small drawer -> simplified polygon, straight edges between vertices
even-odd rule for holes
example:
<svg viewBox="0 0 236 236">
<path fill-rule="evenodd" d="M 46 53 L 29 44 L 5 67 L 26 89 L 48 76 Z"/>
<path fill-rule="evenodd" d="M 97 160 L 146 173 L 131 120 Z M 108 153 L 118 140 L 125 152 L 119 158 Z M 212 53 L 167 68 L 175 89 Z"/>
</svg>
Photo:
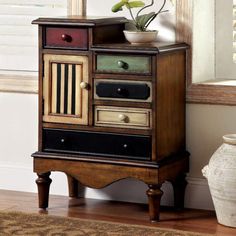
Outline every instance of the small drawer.
<svg viewBox="0 0 236 236">
<path fill-rule="evenodd" d="M 135 55 L 137 56 L 119 55 L 109 55 L 99 54 L 97 55 L 96 56 L 96 70 L 97 72 L 106 73 L 117 73 L 138 74 L 145 74 L 150 75 L 151 73 L 151 57 L 147 56 L 141 56 Z"/>
<path fill-rule="evenodd" d="M 95 126 L 99 126 L 120 127 L 138 129 L 150 129 L 151 127 L 151 110 L 147 109 L 135 108 L 114 107 L 102 106 L 96 106 L 95 109 Z"/>
<path fill-rule="evenodd" d="M 94 92 L 94 98 L 97 99 L 121 100 L 128 101 L 147 102 L 151 102 L 152 98 L 151 93 L 152 89 L 152 86 L 150 82 L 142 82 L 124 81 L 118 80 L 114 81 L 108 80 L 102 80 L 98 79 L 100 80 L 95 80 L 94 87 L 95 87 Z"/>
<path fill-rule="evenodd" d="M 47 27 L 46 29 L 45 44 L 45 48 L 61 48 L 82 49 L 87 49 L 88 47 L 88 33 L 87 29 L 73 28 L 65 28 L 51 27 Z"/>
<path fill-rule="evenodd" d="M 147 136 L 133 135 L 125 135 L 106 133 L 87 132 L 63 130 L 45 129 L 43 132 L 43 150 L 48 152 L 65 153 L 79 154 L 84 155 L 102 156 L 112 158 L 121 158 L 141 160 L 151 160 L 151 137 Z"/>
</svg>

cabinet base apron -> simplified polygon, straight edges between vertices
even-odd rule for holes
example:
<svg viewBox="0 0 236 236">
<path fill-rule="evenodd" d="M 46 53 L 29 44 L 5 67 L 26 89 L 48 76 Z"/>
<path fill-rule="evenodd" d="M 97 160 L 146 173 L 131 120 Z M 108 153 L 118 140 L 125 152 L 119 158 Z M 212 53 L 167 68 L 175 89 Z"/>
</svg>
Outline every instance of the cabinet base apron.
<svg viewBox="0 0 236 236">
<path fill-rule="evenodd" d="M 45 152 L 37 152 L 33 154 L 34 160 L 34 172 L 37 173 L 38 177 L 36 181 L 38 187 L 39 207 L 45 209 L 48 207 L 50 185 L 52 181 L 49 177 L 52 171 L 57 171 L 65 173 L 67 176 L 68 181 L 69 197 L 75 198 L 79 196 L 78 184 L 97 189 L 103 188 L 113 183 L 122 179 L 131 178 L 137 179 L 144 182 L 148 188 L 146 193 L 148 198 L 149 206 L 149 212 L 150 220 L 153 222 L 159 221 L 160 211 L 160 203 L 163 193 L 160 188 L 165 181 L 169 181 L 172 183 L 174 192 L 174 203 L 176 208 L 180 209 L 184 207 L 184 195 L 186 184 L 185 175 L 188 171 L 189 161 L 189 154 L 185 152 L 175 156 L 171 157 L 171 161 L 166 160 L 160 164 L 134 162 L 130 163 L 123 162 L 117 163 L 97 161 L 89 159 L 83 158 L 80 160 L 72 160 L 72 158 L 68 158 L 68 160 L 62 160 L 60 155 L 44 153 Z"/>
</svg>

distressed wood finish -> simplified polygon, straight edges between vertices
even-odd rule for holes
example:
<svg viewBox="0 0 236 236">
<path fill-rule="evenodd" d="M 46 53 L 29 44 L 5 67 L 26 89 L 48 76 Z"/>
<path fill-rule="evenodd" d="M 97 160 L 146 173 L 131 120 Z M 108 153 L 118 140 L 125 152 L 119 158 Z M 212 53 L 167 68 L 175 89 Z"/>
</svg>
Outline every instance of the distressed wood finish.
<svg viewBox="0 0 236 236">
<path fill-rule="evenodd" d="M 93 155 L 97 158 L 104 156 L 111 158 L 129 159 L 140 160 L 147 160 L 147 161 L 151 159 L 151 141 L 150 137 L 146 136 L 136 135 L 130 135 L 112 134 L 103 132 L 101 133 L 96 132 L 78 131 L 60 130 L 48 129 L 43 130 L 43 150 L 46 152 L 65 153 L 69 154 L 69 153 L 81 155 Z M 78 160 L 81 158 L 79 156 L 74 158 Z"/>
<path fill-rule="evenodd" d="M 77 180 L 73 177 L 72 176 L 67 174 L 68 187 L 69 193 L 69 197 L 74 198 L 78 198 L 79 196 L 79 185 L 78 180 Z"/>
<path fill-rule="evenodd" d="M 98 126 L 107 126 L 132 128 L 149 129 L 151 128 L 151 110 L 144 109 L 130 108 L 113 107 L 101 106 L 96 106 L 95 109 L 95 125 Z"/>
<path fill-rule="evenodd" d="M 94 188 L 102 188 L 121 179 L 130 178 L 134 178 L 145 182 L 149 187 L 147 194 L 149 201 L 149 209 L 150 219 L 152 222 L 159 221 L 160 207 L 160 202 L 163 192 L 159 189 L 165 180 L 173 181 L 178 178 L 180 172 L 184 173 L 188 171 L 188 166 L 187 161 L 188 155 L 184 154 L 177 159 L 158 168 L 153 166 L 152 168 L 145 166 L 135 166 L 123 163 L 113 165 L 105 162 L 101 163 L 83 161 L 63 160 L 49 159 L 47 154 L 40 155 L 36 154 L 34 156 L 39 158 L 34 158 L 34 171 L 41 175 L 50 171 L 58 171 L 63 172 L 70 176 L 74 176 L 69 184 L 70 188 L 70 194 L 73 195 L 71 187 L 72 185 L 74 189 L 74 178 L 84 185 Z M 43 196 L 48 196 L 49 192 L 49 188 L 45 185 L 44 189 L 41 190 L 41 194 L 38 195 L 42 206 L 46 206 L 49 200 Z M 183 202 L 182 198 L 175 198 L 175 205 L 180 206 Z M 160 172 L 162 173 L 160 179 Z M 181 184 L 180 179 L 179 180 L 179 184 Z"/>
<path fill-rule="evenodd" d="M 64 123 L 77 124 L 81 124 L 88 125 L 88 88 L 82 86 L 80 85 L 88 84 L 88 57 L 84 56 L 77 56 L 53 55 L 45 54 L 44 57 L 44 67 L 45 73 L 43 89 L 44 105 L 44 112 L 43 121 L 48 122 Z"/>
<path fill-rule="evenodd" d="M 160 160 L 171 154 L 185 149 L 185 76 L 185 62 L 186 58 L 185 56 L 185 52 L 180 52 L 173 55 L 169 54 L 161 55 L 157 58 L 157 71 L 158 83 L 156 88 L 157 90 L 156 94 L 157 98 L 156 107 L 157 111 L 156 124 L 157 150 L 157 159 Z"/>
<path fill-rule="evenodd" d="M 88 48 L 88 30 L 83 28 L 70 28 L 46 27 L 46 31 L 45 48 L 57 48 L 86 49 Z"/>
<path fill-rule="evenodd" d="M 150 74 L 151 72 L 151 62 L 150 57 L 146 56 L 141 56 L 135 55 L 137 56 L 125 55 L 114 55 L 116 54 L 108 55 L 98 54 L 96 57 L 96 71 L 102 73 L 120 73 L 141 74 Z"/>
<path fill-rule="evenodd" d="M 152 83 L 151 83 L 147 81 L 140 82 L 142 81 L 135 81 L 124 79 L 126 80 L 113 79 L 109 78 L 111 79 L 94 79 L 94 97 L 95 99 L 104 100 L 108 100 L 106 99 L 117 101 L 122 101 L 147 102 L 152 102 Z"/>
<path fill-rule="evenodd" d="M 160 202 L 162 194 L 160 187 L 166 181 L 173 183 L 176 207 L 182 207 L 184 201 L 185 175 L 188 171 L 189 159 L 189 154 L 185 149 L 185 104 L 186 50 L 188 46 L 183 43 L 159 43 L 136 45 L 125 43 L 122 34 L 122 30 L 126 21 L 124 18 L 98 19 L 75 16 L 65 18 L 41 18 L 33 22 L 39 25 L 39 150 L 33 154 L 34 160 L 34 170 L 38 175 L 39 206 L 46 209 L 48 204 L 50 180 L 49 175 L 51 171 L 60 171 L 67 174 L 70 197 L 77 197 L 79 193 L 78 183 L 95 188 L 102 188 L 119 180 L 129 178 L 134 178 L 144 182 L 148 185 L 149 213 L 151 221 L 158 221 L 160 212 Z M 66 44 L 56 45 L 53 37 L 49 49 L 46 42 L 46 29 L 51 27 L 67 33 L 67 28 L 73 31 L 82 28 L 88 33 L 87 47 L 82 50 L 74 48 Z"/>
<path fill-rule="evenodd" d="M 38 187 L 39 203 L 39 207 L 44 209 L 48 207 L 49 193 L 49 191 L 50 185 L 52 181 L 49 177 L 51 173 L 50 172 L 46 172 L 41 174 L 38 173 L 38 178 L 36 179 L 36 183 Z"/>
</svg>

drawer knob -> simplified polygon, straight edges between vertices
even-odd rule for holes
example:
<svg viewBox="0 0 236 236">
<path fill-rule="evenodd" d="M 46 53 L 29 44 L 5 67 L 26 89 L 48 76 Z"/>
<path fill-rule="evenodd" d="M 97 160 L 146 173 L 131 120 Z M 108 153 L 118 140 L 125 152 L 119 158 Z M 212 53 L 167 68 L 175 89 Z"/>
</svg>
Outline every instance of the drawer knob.
<svg viewBox="0 0 236 236">
<path fill-rule="evenodd" d="M 59 141 L 61 141 L 61 143 L 65 143 L 65 139 L 63 138 Z"/>
<path fill-rule="evenodd" d="M 85 82 L 81 82 L 80 85 L 81 89 L 88 89 L 89 85 L 89 84 Z"/>
<path fill-rule="evenodd" d="M 120 59 L 117 63 L 117 64 L 119 68 L 128 69 L 128 64 L 125 62 L 121 60 Z"/>
<path fill-rule="evenodd" d="M 118 119 L 119 117 L 119 120 L 124 122 L 128 122 L 128 116 L 124 114 L 119 114 Z"/>
<path fill-rule="evenodd" d="M 117 94 L 119 94 L 121 96 L 128 96 L 128 91 L 126 89 L 122 88 L 118 87 L 120 88 L 117 88 L 117 92 L 116 90 Z"/>
<path fill-rule="evenodd" d="M 66 34 L 62 34 L 61 39 L 66 42 L 71 42 L 72 41 L 72 37 L 70 35 Z"/>
</svg>

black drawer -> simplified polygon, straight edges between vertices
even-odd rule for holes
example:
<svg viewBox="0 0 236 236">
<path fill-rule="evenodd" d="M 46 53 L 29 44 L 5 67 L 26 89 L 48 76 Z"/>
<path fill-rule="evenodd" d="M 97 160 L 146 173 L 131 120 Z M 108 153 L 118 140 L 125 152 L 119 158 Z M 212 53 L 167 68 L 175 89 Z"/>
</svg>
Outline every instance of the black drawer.
<svg viewBox="0 0 236 236">
<path fill-rule="evenodd" d="M 151 160 L 151 138 L 147 136 L 129 135 L 125 135 L 106 133 L 102 133 L 74 131 L 63 130 L 45 129 L 43 133 L 43 147 L 44 151 L 50 152 L 67 153 L 75 153 L 85 155 L 102 156 L 114 158 L 123 158 L 141 160 Z"/>
<path fill-rule="evenodd" d="M 150 96 L 150 86 L 146 83 L 132 83 L 112 82 L 97 81 L 95 85 L 95 93 L 98 98 L 114 98 L 142 100 L 147 100 Z"/>
</svg>

